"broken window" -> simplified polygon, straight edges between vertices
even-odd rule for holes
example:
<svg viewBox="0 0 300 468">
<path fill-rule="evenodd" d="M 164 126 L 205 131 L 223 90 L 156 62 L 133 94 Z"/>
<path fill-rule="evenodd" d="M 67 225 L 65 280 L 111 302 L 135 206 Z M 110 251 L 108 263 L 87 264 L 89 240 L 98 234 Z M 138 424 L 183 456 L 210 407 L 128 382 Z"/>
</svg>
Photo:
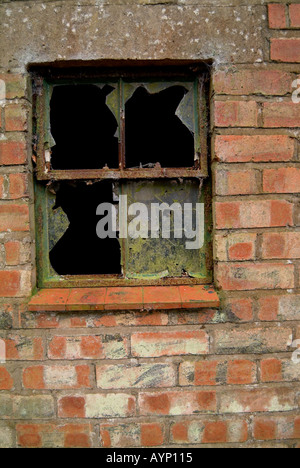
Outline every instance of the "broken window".
<svg viewBox="0 0 300 468">
<path fill-rule="evenodd" d="M 39 284 L 44 287 L 59 286 L 111 284 L 125 281 L 129 284 L 166 280 L 170 282 L 211 281 L 211 242 L 210 185 L 207 179 L 207 114 L 205 77 L 194 70 L 185 74 L 181 70 L 178 76 L 172 71 L 167 77 L 157 77 L 152 73 L 140 80 L 132 71 L 113 76 L 85 77 L 81 79 L 55 75 L 34 77 L 34 160 L 36 167 L 37 248 Z M 152 206 L 189 206 L 196 203 L 204 205 L 203 218 L 204 228 L 201 246 L 196 250 L 186 248 L 187 227 L 175 222 L 179 215 L 172 211 L 157 213 L 163 223 L 168 215 L 170 236 L 163 236 L 160 226 L 153 237 Z M 113 236 L 98 236 L 97 227 L 99 220 L 104 226 L 107 213 L 97 210 L 102 204 L 112 205 L 115 216 Z M 129 207 L 142 205 L 145 212 L 134 216 Z M 142 235 L 128 236 L 134 222 L 136 228 L 142 231 Z M 193 234 L 199 229 L 194 216 L 189 228 Z M 122 235 L 125 228 L 127 237 Z"/>
</svg>

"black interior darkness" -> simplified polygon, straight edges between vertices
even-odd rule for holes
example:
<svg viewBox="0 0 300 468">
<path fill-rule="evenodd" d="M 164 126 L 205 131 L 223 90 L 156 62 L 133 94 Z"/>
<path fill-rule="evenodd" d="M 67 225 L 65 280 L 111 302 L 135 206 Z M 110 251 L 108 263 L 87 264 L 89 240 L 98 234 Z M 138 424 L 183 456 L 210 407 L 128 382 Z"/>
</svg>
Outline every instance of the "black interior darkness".
<svg viewBox="0 0 300 468">
<path fill-rule="evenodd" d="M 84 182 L 74 183 L 62 182 L 57 193 L 55 209 L 61 207 L 68 217 L 70 223 L 69 227 L 63 236 L 50 252 L 50 262 L 55 271 L 60 275 L 121 274 L 121 262 L 120 245 L 118 239 L 99 239 L 96 232 L 96 226 L 101 217 L 96 215 L 96 211 L 99 204 L 107 202 L 112 204 L 112 183 L 106 181 L 87 186 Z"/>
<path fill-rule="evenodd" d="M 95 85 L 63 85 L 54 87 L 50 105 L 51 109 L 50 114 L 51 132 L 56 144 L 52 149 L 52 168 L 64 170 L 69 169 L 102 169 L 106 164 L 111 168 L 118 168 L 118 139 L 115 135 L 118 125 L 114 116 L 106 104 L 106 96 L 114 89 L 106 84 L 102 89 Z"/>
<path fill-rule="evenodd" d="M 176 110 L 187 91 L 183 86 L 173 86 L 155 94 L 150 94 L 145 88 L 140 86 L 126 104 L 125 110 L 126 134 L 126 165 L 128 168 L 139 167 L 141 163 L 143 166 L 159 162 L 162 167 L 194 167 L 194 136 L 190 131 L 175 114 Z"/>
</svg>

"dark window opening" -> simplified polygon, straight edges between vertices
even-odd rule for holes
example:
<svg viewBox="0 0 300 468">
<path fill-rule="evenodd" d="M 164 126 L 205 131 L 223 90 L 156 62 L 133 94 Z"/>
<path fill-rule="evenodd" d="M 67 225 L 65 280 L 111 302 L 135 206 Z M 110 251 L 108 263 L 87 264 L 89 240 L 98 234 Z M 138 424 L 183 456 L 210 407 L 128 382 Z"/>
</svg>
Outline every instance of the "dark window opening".
<svg viewBox="0 0 300 468">
<path fill-rule="evenodd" d="M 164 168 L 170 167 L 193 167 L 195 151 L 194 146 L 194 135 L 175 113 L 188 91 L 182 86 L 172 86 L 158 93 L 152 94 L 145 87 L 139 86 L 130 99 L 127 101 L 125 109 L 126 135 L 126 165 L 128 168 L 141 167 L 154 167 L 157 162 Z M 192 114 L 189 118 L 193 119 Z"/>
<path fill-rule="evenodd" d="M 54 87 L 50 105 L 50 126 L 53 140 L 50 144 L 52 153 L 51 160 L 52 168 L 61 170 L 74 169 L 101 169 L 106 165 L 111 168 L 118 168 L 118 136 L 116 135 L 118 124 L 113 114 L 106 104 L 106 97 L 115 89 L 108 85 L 64 85 Z"/>
<path fill-rule="evenodd" d="M 50 252 L 50 262 L 55 272 L 61 275 L 85 275 L 108 274 L 121 274 L 121 260 L 119 240 L 109 238 L 103 239 L 99 239 L 96 232 L 96 226 L 101 217 L 96 215 L 96 211 L 99 204 L 104 203 L 113 203 L 113 188 L 111 182 L 101 182 L 89 185 L 83 182 L 75 183 L 64 182 L 60 184 L 56 197 L 55 210 L 61 207 L 64 212 L 67 216 L 70 224 L 67 230 Z"/>
</svg>

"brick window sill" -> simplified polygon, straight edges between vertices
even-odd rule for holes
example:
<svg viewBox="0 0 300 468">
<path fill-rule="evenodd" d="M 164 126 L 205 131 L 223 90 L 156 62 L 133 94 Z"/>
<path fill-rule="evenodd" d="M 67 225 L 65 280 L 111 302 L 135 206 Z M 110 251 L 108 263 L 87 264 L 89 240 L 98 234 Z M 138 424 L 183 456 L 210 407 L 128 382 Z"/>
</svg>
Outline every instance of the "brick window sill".
<svg viewBox="0 0 300 468">
<path fill-rule="evenodd" d="M 219 297 L 212 286 L 194 285 L 192 286 L 134 287 L 120 287 L 69 289 L 43 289 L 33 296 L 29 303 L 29 311 L 88 311 L 92 310 L 103 311 L 132 310 L 187 309 L 212 308 L 218 308 L 220 304 Z"/>
</svg>

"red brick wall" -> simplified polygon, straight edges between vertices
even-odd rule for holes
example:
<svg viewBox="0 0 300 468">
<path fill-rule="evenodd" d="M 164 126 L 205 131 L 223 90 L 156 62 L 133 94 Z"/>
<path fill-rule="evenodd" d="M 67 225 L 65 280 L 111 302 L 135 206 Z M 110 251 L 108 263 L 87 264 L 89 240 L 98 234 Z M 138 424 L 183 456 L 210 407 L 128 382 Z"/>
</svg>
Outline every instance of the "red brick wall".
<svg viewBox="0 0 300 468">
<path fill-rule="evenodd" d="M 300 365 L 292 360 L 291 340 L 300 339 L 300 210 L 299 201 L 300 183 L 299 146 L 300 104 L 292 103 L 292 84 L 300 75 L 300 5 L 279 3 L 264 8 L 270 24 L 264 32 L 268 56 L 253 65 L 232 64 L 212 67 L 211 99 L 215 282 L 223 304 L 219 310 L 108 313 L 29 313 L 25 306 L 35 280 L 33 234 L 31 156 L 30 148 L 31 104 L 27 77 L 16 73 L 1 75 L 6 84 L 6 103 L 1 108 L 1 129 L 5 138 L 0 141 L 0 329 L 0 337 L 6 341 L 7 363 L 0 365 L 0 447 L 124 447 L 128 446 L 263 447 L 300 447 Z"/>
</svg>

